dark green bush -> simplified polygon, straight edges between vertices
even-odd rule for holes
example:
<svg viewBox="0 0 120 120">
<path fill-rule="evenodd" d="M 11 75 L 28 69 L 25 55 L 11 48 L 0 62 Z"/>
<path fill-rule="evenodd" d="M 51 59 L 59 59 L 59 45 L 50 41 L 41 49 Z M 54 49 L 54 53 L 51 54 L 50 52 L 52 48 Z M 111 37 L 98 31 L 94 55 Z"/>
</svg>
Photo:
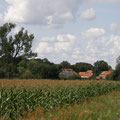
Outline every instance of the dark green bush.
<svg viewBox="0 0 120 120">
<path fill-rule="evenodd" d="M 75 75 L 73 75 L 69 77 L 60 77 L 61 80 L 78 80 L 76 79 L 80 80 L 81 78 L 82 77 Z"/>
</svg>

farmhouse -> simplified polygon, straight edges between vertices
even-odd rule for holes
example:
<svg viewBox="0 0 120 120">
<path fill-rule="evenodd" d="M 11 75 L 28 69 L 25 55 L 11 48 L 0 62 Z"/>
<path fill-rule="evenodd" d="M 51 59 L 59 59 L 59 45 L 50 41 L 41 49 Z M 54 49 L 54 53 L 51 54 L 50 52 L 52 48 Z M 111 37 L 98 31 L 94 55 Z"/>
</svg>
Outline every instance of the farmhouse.
<svg viewBox="0 0 120 120">
<path fill-rule="evenodd" d="M 112 70 L 108 70 L 110 71 L 105 71 L 101 72 L 101 74 L 97 77 L 95 78 L 98 79 L 106 79 L 107 75 L 110 75 L 112 72 Z"/>
<path fill-rule="evenodd" d="M 79 72 L 79 74 L 81 77 L 82 78 L 91 78 L 93 75 L 93 71 L 91 70 L 86 71 L 88 72 Z"/>
<path fill-rule="evenodd" d="M 60 71 L 59 77 L 63 77 L 68 78 L 74 75 L 77 75 L 78 77 L 78 75 L 74 70 L 70 69 L 64 69 L 61 73 Z"/>
</svg>

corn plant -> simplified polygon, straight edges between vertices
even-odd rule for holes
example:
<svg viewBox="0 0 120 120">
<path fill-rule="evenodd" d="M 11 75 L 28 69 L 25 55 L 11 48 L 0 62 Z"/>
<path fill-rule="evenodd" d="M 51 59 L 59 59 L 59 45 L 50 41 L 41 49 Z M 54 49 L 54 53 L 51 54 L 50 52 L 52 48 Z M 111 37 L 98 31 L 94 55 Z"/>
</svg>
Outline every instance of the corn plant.
<svg viewBox="0 0 120 120">
<path fill-rule="evenodd" d="M 53 109 L 57 107 L 62 107 L 67 104 L 68 105 L 80 104 L 81 103 L 85 100 L 89 100 L 92 97 L 98 96 L 104 94 L 105 94 L 114 90 L 120 90 L 120 83 L 91 83 L 91 84 L 84 86 L 81 85 L 72 87 L 67 86 L 67 87 L 64 86 L 52 88 L 50 87 L 32 88 L 28 89 L 24 88 L 19 89 L 15 87 L 9 88 L 0 88 L 0 118 L 4 117 L 6 120 L 9 119 L 14 120 L 19 119 L 19 117 L 23 116 L 23 112 L 28 112 L 29 110 L 33 110 L 38 106 L 42 107 L 45 110 Z"/>
</svg>

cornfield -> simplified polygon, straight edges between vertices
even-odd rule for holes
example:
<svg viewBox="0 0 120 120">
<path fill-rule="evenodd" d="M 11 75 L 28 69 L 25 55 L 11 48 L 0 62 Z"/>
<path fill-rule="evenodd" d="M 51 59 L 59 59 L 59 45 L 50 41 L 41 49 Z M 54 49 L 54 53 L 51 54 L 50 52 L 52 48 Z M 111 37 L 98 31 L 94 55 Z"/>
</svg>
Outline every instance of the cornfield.
<svg viewBox="0 0 120 120">
<path fill-rule="evenodd" d="M 21 117 L 22 117 L 24 112 L 29 112 L 30 110 L 34 110 L 35 108 L 39 106 L 43 108 L 45 111 L 56 108 L 57 107 L 62 107 L 67 104 L 68 105 L 80 104 L 81 103 L 86 100 L 88 100 L 92 97 L 97 96 L 108 93 L 109 92 L 117 90 L 120 90 L 120 83 L 90 83 L 90 84 L 82 86 L 83 85 L 78 85 L 75 87 L 65 86 L 49 87 L 31 88 L 30 89 L 22 88 L 21 89 L 19 88 L 14 87 L 10 88 L 0 88 L 0 118 L 15 120 L 20 118 Z"/>
</svg>

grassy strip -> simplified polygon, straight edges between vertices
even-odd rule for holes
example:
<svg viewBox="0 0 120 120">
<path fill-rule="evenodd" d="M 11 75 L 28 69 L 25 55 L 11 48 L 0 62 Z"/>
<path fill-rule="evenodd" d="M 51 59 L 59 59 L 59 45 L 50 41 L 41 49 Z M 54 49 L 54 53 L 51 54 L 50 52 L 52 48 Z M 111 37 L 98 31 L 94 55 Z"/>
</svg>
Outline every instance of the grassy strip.
<svg viewBox="0 0 120 120">
<path fill-rule="evenodd" d="M 34 110 L 37 106 L 43 107 L 45 111 L 48 111 L 49 109 L 53 109 L 57 107 L 61 107 L 62 108 L 65 104 L 70 105 L 79 104 L 85 101 L 85 100 L 89 100 L 89 98 L 97 96 L 108 93 L 109 92 L 115 90 L 120 90 L 120 82 L 119 84 L 115 83 L 98 83 L 94 84 L 90 84 L 85 86 L 79 85 L 81 86 L 67 87 L 61 86 L 63 87 L 56 87 L 54 88 L 48 87 L 36 89 L 36 88 L 27 89 L 7 88 L 1 88 L 0 91 L 0 111 L 0 116 L 4 116 L 6 120 L 7 119 L 11 119 L 13 120 L 15 119 L 19 119 L 20 116 L 23 116 L 24 111 Z"/>
</svg>

